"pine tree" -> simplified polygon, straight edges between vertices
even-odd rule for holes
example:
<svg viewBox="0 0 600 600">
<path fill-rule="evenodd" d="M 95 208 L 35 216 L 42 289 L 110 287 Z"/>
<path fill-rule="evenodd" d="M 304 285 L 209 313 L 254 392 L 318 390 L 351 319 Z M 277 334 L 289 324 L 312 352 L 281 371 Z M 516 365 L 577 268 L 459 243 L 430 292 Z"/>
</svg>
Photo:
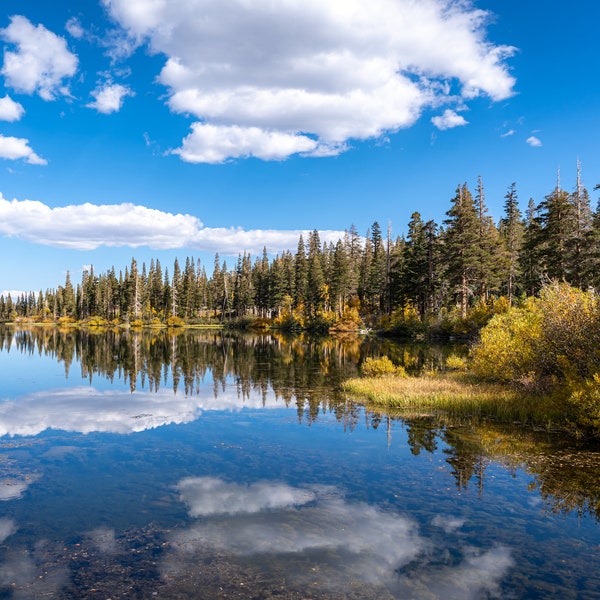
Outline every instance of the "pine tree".
<svg viewBox="0 0 600 600">
<path fill-rule="evenodd" d="M 524 236 L 522 248 L 520 255 L 520 265 L 524 290 L 527 295 L 535 295 L 541 287 L 544 275 L 544 268 L 542 246 L 542 224 L 538 209 L 533 199 L 529 198 L 528 207 L 526 214 Z"/>
<path fill-rule="evenodd" d="M 573 276 L 573 249 L 571 241 L 577 233 L 577 220 L 575 208 L 570 200 L 568 193 L 557 184 L 556 188 L 551 194 L 547 195 L 539 207 L 540 211 L 540 219 L 542 227 L 540 241 L 540 247 L 545 268 L 545 273 L 550 279 L 563 280 L 571 283 Z"/>
<path fill-rule="evenodd" d="M 583 288 L 592 283 L 590 275 L 593 270 L 591 262 L 590 232 L 592 227 L 592 217 L 589 194 L 583 185 L 581 179 L 581 166 L 578 159 L 577 164 L 577 176 L 576 187 L 570 198 L 571 203 L 574 207 L 575 231 L 569 243 L 569 256 L 571 263 L 569 270 L 571 274 L 571 283 L 578 287 Z"/>
<path fill-rule="evenodd" d="M 296 306 L 303 304 L 307 301 L 308 295 L 308 266 L 303 236 L 300 234 L 294 265 L 294 287 L 295 293 L 294 298 L 294 302 Z"/>
<path fill-rule="evenodd" d="M 477 277 L 480 272 L 480 251 L 478 246 L 480 239 L 480 225 L 478 216 L 472 196 L 465 183 L 457 188 L 456 194 L 452 201 L 452 206 L 447 213 L 448 218 L 444 222 L 447 227 L 444 236 L 444 248 L 445 276 L 452 291 L 458 299 L 462 317 L 466 317 L 469 300 L 477 283 Z"/>
<path fill-rule="evenodd" d="M 309 316 L 314 316 L 318 310 L 324 308 L 326 299 L 325 282 L 323 263 L 323 258 L 318 230 L 314 230 L 309 237 L 309 245 L 306 274 L 307 280 L 307 292 L 306 297 Z"/>
<path fill-rule="evenodd" d="M 502 274 L 503 252 L 502 242 L 493 220 L 488 214 L 484 193 L 482 178 L 479 176 L 477 194 L 475 200 L 475 207 L 479 228 L 479 237 L 477 245 L 478 258 L 477 262 L 476 285 L 480 301 L 486 302 L 490 294 L 497 291 L 501 283 Z"/>
<path fill-rule="evenodd" d="M 75 292 L 71 280 L 69 270 L 66 274 L 65 284 L 61 291 L 61 299 L 59 316 L 64 316 L 74 318 L 76 317 L 76 303 Z"/>
<path fill-rule="evenodd" d="M 179 300 L 179 296 L 181 289 L 181 272 L 179 263 L 177 258 L 175 258 L 173 268 L 173 275 L 171 280 L 170 291 L 171 291 L 170 298 L 170 312 L 172 316 L 178 316 L 180 311 Z"/>
<path fill-rule="evenodd" d="M 338 315 L 342 314 L 350 291 L 349 262 L 344 243 L 340 238 L 337 243 L 333 252 L 331 271 L 329 282 L 329 290 L 332 308 L 334 308 Z"/>
<path fill-rule="evenodd" d="M 505 196 L 504 211 L 504 215 L 500 222 L 500 235 L 504 245 L 505 260 L 503 261 L 504 273 L 504 283 L 509 304 L 511 304 L 513 296 L 520 291 L 520 287 L 521 265 L 520 258 L 524 242 L 525 231 L 525 227 L 519 207 L 516 187 L 516 183 L 511 183 Z"/>
<path fill-rule="evenodd" d="M 384 311 L 386 306 L 385 300 L 387 293 L 387 252 L 383 240 L 380 226 L 376 220 L 371 227 L 372 259 L 368 276 L 368 295 L 372 306 L 377 310 Z"/>
<path fill-rule="evenodd" d="M 429 280 L 428 241 L 426 237 L 424 225 L 419 212 L 414 212 L 411 216 L 408 226 L 407 236 L 404 248 L 403 259 L 403 270 L 401 280 L 401 301 L 397 304 L 401 307 L 407 301 L 412 302 L 417 309 L 421 317 L 425 314 L 427 304 Z"/>
<path fill-rule="evenodd" d="M 243 256 L 239 255 L 234 277 L 233 290 L 233 307 L 238 316 L 244 316 L 253 303 L 253 295 L 252 274 L 251 259 L 250 255 L 244 252 Z"/>
</svg>

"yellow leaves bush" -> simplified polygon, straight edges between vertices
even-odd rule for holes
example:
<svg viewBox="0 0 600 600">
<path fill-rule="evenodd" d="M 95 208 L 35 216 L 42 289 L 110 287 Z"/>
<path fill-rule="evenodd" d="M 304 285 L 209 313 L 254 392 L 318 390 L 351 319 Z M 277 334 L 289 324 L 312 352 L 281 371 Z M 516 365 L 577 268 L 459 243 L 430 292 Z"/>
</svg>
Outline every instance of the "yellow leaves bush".
<svg viewBox="0 0 600 600">
<path fill-rule="evenodd" d="M 528 382 L 538 385 L 551 379 L 563 385 L 566 381 L 584 381 L 600 370 L 600 306 L 594 292 L 586 292 L 563 283 L 554 283 L 544 287 L 537 299 L 528 299 L 521 308 L 510 308 L 507 312 L 495 315 L 481 331 L 480 342 L 471 350 L 472 364 L 475 372 L 483 378 L 509 382 Z"/>
<path fill-rule="evenodd" d="M 509 382 L 520 380 L 536 369 L 536 349 L 541 336 L 541 316 L 534 303 L 530 303 L 522 308 L 511 308 L 507 312 L 495 315 L 482 330 L 479 343 L 474 347 L 471 353 L 473 368 L 478 375 L 486 379 Z"/>
<path fill-rule="evenodd" d="M 464 357 L 459 356 L 456 354 L 452 354 L 446 359 L 445 364 L 446 368 L 452 370 L 456 370 L 461 371 L 466 370 L 468 366 L 467 361 Z"/>
<path fill-rule="evenodd" d="M 381 377 L 385 375 L 394 375 L 402 377 L 408 377 L 403 366 L 395 366 L 387 356 L 383 356 L 379 358 L 368 357 L 364 362 L 361 369 L 363 374 L 368 377 Z"/>
<path fill-rule="evenodd" d="M 180 327 L 184 327 L 185 325 L 185 321 L 180 317 L 176 315 L 171 315 L 167 320 L 167 326 L 175 328 Z"/>
</svg>

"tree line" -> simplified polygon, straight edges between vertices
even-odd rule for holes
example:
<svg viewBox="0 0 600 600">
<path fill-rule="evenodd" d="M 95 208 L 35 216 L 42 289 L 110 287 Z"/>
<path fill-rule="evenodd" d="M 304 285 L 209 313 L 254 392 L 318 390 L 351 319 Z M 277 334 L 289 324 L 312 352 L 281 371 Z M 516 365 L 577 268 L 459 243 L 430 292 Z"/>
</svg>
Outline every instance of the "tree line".
<svg viewBox="0 0 600 600">
<path fill-rule="evenodd" d="M 520 208 L 516 185 L 511 183 L 504 197 L 503 215 L 497 222 L 489 215 L 481 177 L 472 193 L 466 183 L 458 185 L 442 224 L 423 220 L 419 211 L 412 214 L 405 235 L 392 238 L 390 226 L 385 233 L 375 221 L 363 237 L 352 225 L 336 243 L 322 243 L 317 230 L 299 238 L 296 251 L 285 251 L 270 259 L 267 249 L 255 259 L 244 251 L 231 269 L 216 253 L 212 270 L 190 256 L 181 264 L 176 258 L 170 272 L 156 259 L 140 266 L 134 258 L 126 268 L 117 273 L 114 267 L 101 275 L 92 268 L 83 272 L 81 281 L 74 285 L 68 272 L 64 283 L 55 289 L 24 294 L 17 298 L 0 297 L 0 320 L 90 321 L 94 319 L 117 323 L 200 323 L 238 319 L 264 319 L 286 327 L 330 326 L 345 319 L 372 325 L 396 323 L 409 318 L 421 323 L 441 315 L 452 315 L 465 321 L 471 312 L 502 298 L 509 306 L 520 298 L 536 295 L 546 282 L 560 279 L 582 289 L 600 287 L 600 208 L 592 209 L 588 191 L 582 184 L 578 164 L 576 189 L 568 193 L 559 184 L 539 203 L 530 198 L 525 211 Z"/>
</svg>

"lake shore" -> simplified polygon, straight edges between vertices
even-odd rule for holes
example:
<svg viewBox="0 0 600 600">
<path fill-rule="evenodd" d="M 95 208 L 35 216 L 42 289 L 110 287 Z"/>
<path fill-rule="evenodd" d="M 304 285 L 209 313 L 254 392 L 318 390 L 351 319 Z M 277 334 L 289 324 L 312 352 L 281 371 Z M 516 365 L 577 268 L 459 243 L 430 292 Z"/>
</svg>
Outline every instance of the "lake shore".
<svg viewBox="0 0 600 600">
<path fill-rule="evenodd" d="M 367 406 L 399 410 L 410 414 L 429 415 L 447 414 L 453 416 L 473 418 L 475 417 L 509 423 L 518 423 L 548 430 L 573 432 L 565 407 L 558 397 L 543 395 L 526 391 L 506 384 L 481 382 L 468 373 L 451 372 L 438 374 L 409 377 L 386 375 L 379 377 L 362 377 L 349 379 L 342 384 L 342 389 L 356 399 L 362 399 Z"/>
</svg>

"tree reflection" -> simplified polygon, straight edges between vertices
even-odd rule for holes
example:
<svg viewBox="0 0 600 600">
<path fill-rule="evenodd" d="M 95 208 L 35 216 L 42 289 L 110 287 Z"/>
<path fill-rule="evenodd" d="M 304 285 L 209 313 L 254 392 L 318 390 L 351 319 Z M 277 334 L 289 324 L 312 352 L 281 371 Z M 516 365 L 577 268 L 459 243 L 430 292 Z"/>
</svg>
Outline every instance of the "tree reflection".
<svg viewBox="0 0 600 600">
<path fill-rule="evenodd" d="M 439 417 L 406 418 L 399 415 L 385 416 L 402 424 L 407 434 L 407 441 L 412 454 L 417 456 L 423 452 L 434 454 L 441 445 L 446 462 L 459 490 L 466 490 L 474 484 L 480 495 L 484 493 L 486 470 L 493 461 L 515 472 L 521 469 L 531 476 L 530 491 L 539 493 L 547 508 L 554 513 L 566 513 L 575 512 L 581 516 L 589 514 L 600 520 L 600 446 L 578 444 L 556 433 L 538 432 L 519 427 L 482 422 L 455 422 L 450 419 Z M 384 418 L 382 414 L 372 412 L 369 416 L 370 420 Z"/>
<path fill-rule="evenodd" d="M 314 338 L 303 336 L 290 337 L 277 333 L 243 335 L 222 330 L 187 330 L 177 333 L 166 330 L 139 331 L 118 329 L 101 331 L 36 327 L 14 329 L 3 326 L 0 330 L 0 351 L 48 356 L 63 365 L 66 377 L 79 367 L 81 377 L 91 382 L 97 377 L 126 382 L 131 390 L 141 389 L 155 392 L 172 385 L 175 394 L 198 395 L 203 384 L 212 384 L 215 397 L 233 386 L 241 399 L 261 397 L 264 403 L 273 392 L 278 400 L 296 409 L 299 421 L 312 425 L 322 414 L 329 413 L 347 430 L 352 431 L 362 419 L 373 429 L 385 427 L 391 445 L 395 428 L 404 428 L 411 454 L 442 452 L 458 488 L 463 491 L 475 485 L 480 494 L 485 493 L 485 474 L 491 462 L 501 463 L 510 469 L 524 469 L 532 478 L 530 488 L 539 493 L 551 511 L 589 513 L 600 519 L 600 449 L 573 445 L 573 441 L 556 435 L 480 422 L 457 422 L 433 416 L 414 418 L 364 409 L 341 392 L 340 385 L 347 378 L 356 376 L 362 361 L 368 356 L 387 355 L 407 369 L 428 370 L 440 365 L 449 349 L 419 345 L 400 346 L 387 339 L 380 343 L 372 338 Z"/>
</svg>

